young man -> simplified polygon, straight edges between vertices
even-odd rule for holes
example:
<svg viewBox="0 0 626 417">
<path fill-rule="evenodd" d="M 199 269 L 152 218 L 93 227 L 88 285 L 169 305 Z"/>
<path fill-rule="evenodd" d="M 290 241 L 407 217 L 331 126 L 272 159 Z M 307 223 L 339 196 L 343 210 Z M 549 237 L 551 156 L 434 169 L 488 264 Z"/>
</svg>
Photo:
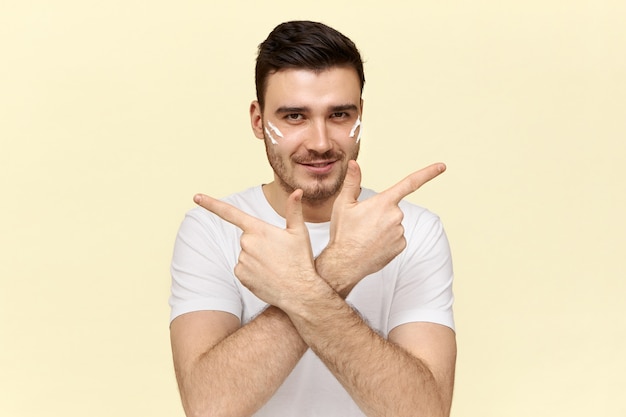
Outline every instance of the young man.
<svg viewBox="0 0 626 417">
<path fill-rule="evenodd" d="M 446 169 L 439 163 L 414 173 L 379 195 L 360 186 L 360 171 L 356 161 L 360 144 L 364 78 L 361 57 L 353 42 L 335 30 L 315 22 L 290 22 L 279 25 L 259 47 L 256 70 L 257 98 L 249 109 L 254 136 L 265 141 L 267 157 L 275 173 L 273 182 L 246 190 L 220 201 L 204 195 L 194 196 L 199 207 L 188 213 L 178 233 L 172 264 L 171 337 L 174 362 L 183 404 L 187 416 L 449 416 L 453 388 L 456 348 L 452 310 L 452 268 L 448 243 L 440 221 L 434 214 L 401 200 Z"/>
</svg>

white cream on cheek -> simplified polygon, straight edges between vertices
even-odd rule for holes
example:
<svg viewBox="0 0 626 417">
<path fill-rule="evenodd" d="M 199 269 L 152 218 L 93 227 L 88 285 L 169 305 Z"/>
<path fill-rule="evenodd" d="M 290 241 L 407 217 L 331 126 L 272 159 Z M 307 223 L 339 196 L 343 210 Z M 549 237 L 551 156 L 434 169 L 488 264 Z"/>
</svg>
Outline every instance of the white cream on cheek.
<svg viewBox="0 0 626 417">
<path fill-rule="evenodd" d="M 264 129 L 271 142 L 275 145 L 278 144 L 278 143 L 271 132 L 274 132 L 279 138 L 283 138 L 284 137 L 281 131 L 274 125 L 270 122 L 268 120 L 267 125 L 269 126 L 269 130 L 267 126 Z"/>
<path fill-rule="evenodd" d="M 355 134 L 357 128 L 359 128 L 359 132 L 355 143 L 359 143 L 360 139 L 361 139 L 362 125 L 360 118 L 360 116 L 357 116 L 357 118 L 349 134 L 349 138 L 354 138 Z"/>
<path fill-rule="evenodd" d="M 268 120 L 267 125 L 264 129 L 266 134 L 269 138 L 272 144 L 276 145 L 278 142 L 272 133 L 272 132 L 281 139 L 285 137 L 280 130 Z M 356 120 L 350 131 L 349 136 L 350 138 L 354 138 L 357 127 L 359 130 L 356 140 L 358 144 L 361 138 L 362 127 L 362 123 L 358 115 Z"/>
</svg>

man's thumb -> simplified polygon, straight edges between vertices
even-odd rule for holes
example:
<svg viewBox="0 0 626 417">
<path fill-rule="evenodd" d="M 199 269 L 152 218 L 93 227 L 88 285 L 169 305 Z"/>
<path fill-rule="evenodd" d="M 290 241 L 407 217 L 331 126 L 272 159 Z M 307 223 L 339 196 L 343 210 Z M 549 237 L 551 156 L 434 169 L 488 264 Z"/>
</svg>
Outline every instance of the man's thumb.
<svg viewBox="0 0 626 417">
<path fill-rule="evenodd" d="M 285 219 L 286 217 L 286 229 L 296 229 L 301 227 L 305 227 L 302 209 L 302 198 L 303 192 L 301 189 L 297 189 L 290 195 L 287 201 Z"/>
<path fill-rule="evenodd" d="M 350 160 L 348 163 L 348 167 L 347 172 L 340 195 L 339 194 L 339 199 L 343 199 L 349 202 L 353 202 L 357 201 L 361 191 L 361 173 L 360 168 L 358 164 L 355 160 Z"/>
</svg>

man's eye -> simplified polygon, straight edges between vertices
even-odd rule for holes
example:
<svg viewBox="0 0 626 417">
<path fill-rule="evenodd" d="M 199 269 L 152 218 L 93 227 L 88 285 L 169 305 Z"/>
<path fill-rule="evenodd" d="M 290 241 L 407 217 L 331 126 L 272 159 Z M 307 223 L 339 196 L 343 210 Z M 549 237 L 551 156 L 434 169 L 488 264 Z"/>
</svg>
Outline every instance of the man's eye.
<svg viewBox="0 0 626 417">
<path fill-rule="evenodd" d="M 296 120 L 300 120 L 302 117 L 302 115 L 300 114 L 295 113 L 293 114 L 289 114 L 286 116 L 287 120 L 296 121 Z"/>
<path fill-rule="evenodd" d="M 345 118 L 349 117 L 349 114 L 345 112 L 334 112 L 336 113 L 332 113 L 331 117 L 334 118 Z"/>
</svg>

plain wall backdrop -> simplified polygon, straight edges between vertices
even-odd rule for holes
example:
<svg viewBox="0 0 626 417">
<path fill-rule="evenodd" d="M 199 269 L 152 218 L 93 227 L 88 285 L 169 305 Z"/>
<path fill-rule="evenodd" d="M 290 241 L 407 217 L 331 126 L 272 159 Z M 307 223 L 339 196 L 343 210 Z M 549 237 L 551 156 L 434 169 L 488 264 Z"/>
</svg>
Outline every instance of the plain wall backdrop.
<svg viewBox="0 0 626 417">
<path fill-rule="evenodd" d="M 253 68 L 257 46 L 279 22 L 297 19 L 318 20 L 337 28 L 355 41 L 365 60 L 366 78 L 361 163 L 365 185 L 381 191 L 426 164 L 444 160 L 449 171 L 408 198 L 441 215 L 451 242 L 455 264 L 456 315 L 459 350 L 453 417 L 625 416 L 623 392 L 626 387 L 626 269 L 623 262 L 626 245 L 626 1 L 427 1 L 293 2 L 107 1 L 2 1 L 0 13 L 0 415 L 10 417 L 61 416 L 66 417 L 183 416 L 171 363 L 168 328 L 169 263 L 176 231 L 196 191 L 219 197 L 272 179 L 261 141 L 255 139 L 249 127 L 248 106 L 254 98 Z"/>
</svg>

